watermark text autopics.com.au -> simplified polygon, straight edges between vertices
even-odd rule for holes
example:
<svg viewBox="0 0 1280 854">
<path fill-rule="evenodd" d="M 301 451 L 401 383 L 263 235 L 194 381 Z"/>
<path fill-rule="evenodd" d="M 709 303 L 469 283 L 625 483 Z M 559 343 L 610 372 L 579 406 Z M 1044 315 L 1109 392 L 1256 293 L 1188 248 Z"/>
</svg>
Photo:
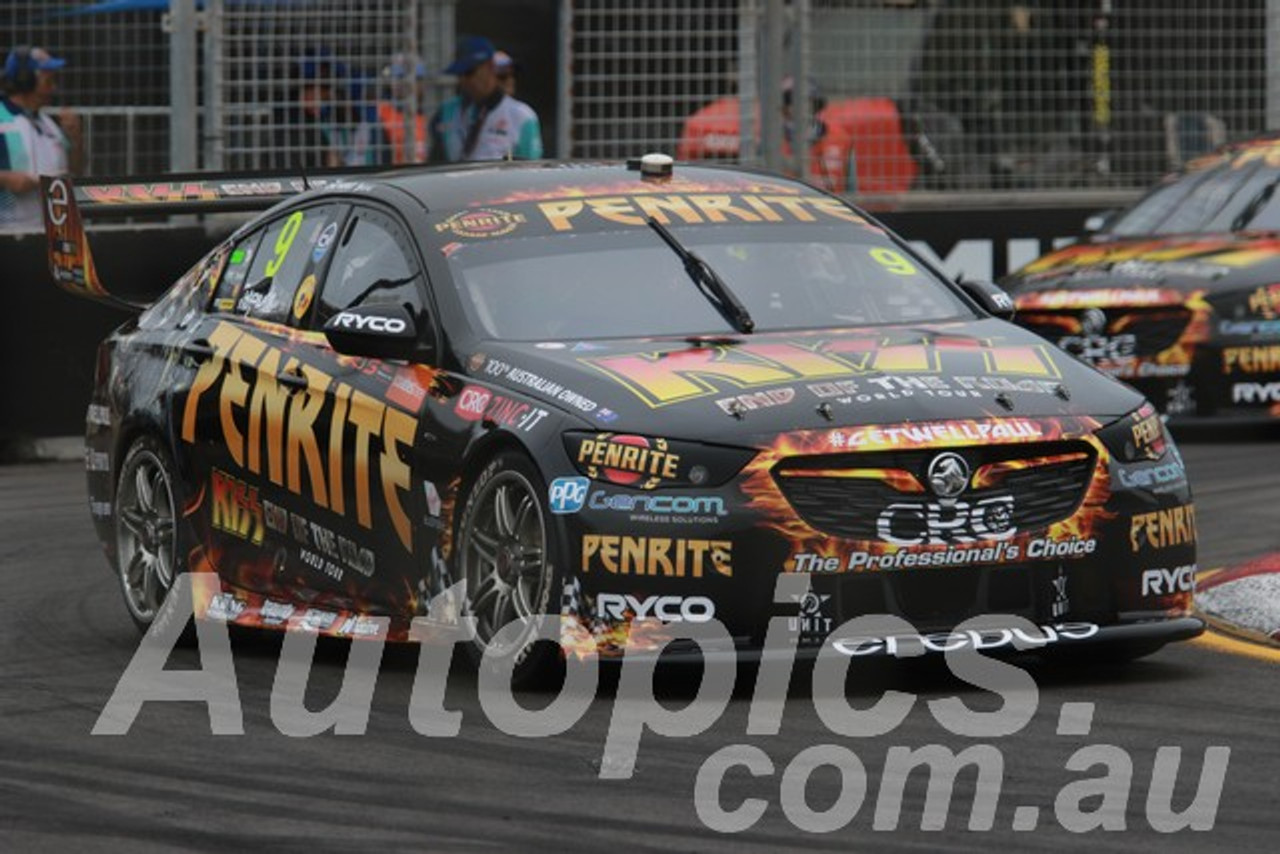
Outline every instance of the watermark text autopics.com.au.
<svg viewBox="0 0 1280 854">
<path fill-rule="evenodd" d="M 984 632 L 958 626 L 944 655 L 954 676 L 1001 699 L 997 711 L 975 711 L 957 695 L 925 702 L 936 723 L 951 735 L 974 741 L 958 751 L 941 744 L 888 746 L 878 781 L 870 777 L 857 747 L 891 735 L 919 702 L 914 694 L 890 689 L 870 705 L 851 705 L 845 690 L 852 653 L 878 638 L 919 638 L 900 617 L 859 617 L 837 628 L 812 665 L 812 706 L 837 743 L 814 744 L 791 756 L 772 756 L 756 742 L 722 746 L 702 761 L 694 782 L 694 810 L 705 827 L 728 834 L 750 830 L 773 808 L 800 831 L 825 834 L 859 822 L 879 831 L 899 828 L 907 780 L 923 777 L 928 783 L 919 827 L 929 831 L 947 827 L 957 777 L 970 774 L 977 781 L 970 804 L 957 803 L 958 824 L 976 832 L 994 829 L 1008 760 L 999 743 L 1025 729 L 1036 713 L 1040 691 L 1024 669 L 982 654 Z M 1145 798 L 1145 825 L 1160 832 L 1212 830 L 1226 776 L 1231 748 L 1210 745 L 1199 758 L 1167 745 L 1136 757 L 1115 744 L 1086 743 L 1096 710 L 1091 702 L 1062 704 L 1054 732 L 1070 753 L 1063 764 L 1063 782 L 1051 805 L 1017 805 L 1012 812 L 1012 830 L 1027 831 L 1054 825 L 1071 832 L 1131 829 L 1129 801 Z M 94 735 L 126 735 L 146 702 L 193 701 L 207 704 L 212 735 L 244 734 L 243 717 L 226 623 L 207 619 L 196 622 L 200 668 L 168 671 L 164 667 L 192 613 L 192 577 L 182 575 L 93 727 Z M 738 670 L 733 655 L 706 655 L 695 697 L 680 709 L 658 702 L 653 689 L 656 656 L 624 656 L 599 765 L 601 780 L 627 780 L 634 774 L 642 738 L 687 739 L 707 731 L 721 718 L 730 702 Z M 294 737 L 365 734 L 388 623 L 387 618 L 365 618 L 381 628 L 373 639 L 352 642 L 341 689 L 328 708 L 312 712 L 303 704 L 318 636 L 303 624 L 285 634 L 270 699 L 270 717 L 281 734 Z M 597 700 L 598 658 L 569 656 L 562 687 L 550 703 L 534 711 L 521 706 L 511 688 L 512 662 L 495 656 L 478 669 L 478 699 L 489 724 L 507 735 L 523 738 L 549 738 L 568 732 Z M 413 636 L 421 645 L 407 712 L 411 727 L 426 738 L 458 735 L 464 713 L 444 708 L 445 692 L 455 644 L 471 642 L 475 621 L 456 614 L 462 591 L 455 587 L 433 601 L 428 617 L 413 620 Z M 771 619 L 748 711 L 745 735 L 757 742 L 779 734 L 796 652 L 796 634 L 786 616 Z M 706 651 L 732 649 L 731 637 L 719 621 L 679 623 L 677 635 Z M 1056 632 L 1007 616 L 1004 636 L 1020 649 L 1050 643 Z M 809 590 L 806 575 L 781 576 L 774 601 L 793 604 Z M 536 619 L 537 636 L 557 643 L 570 628 L 556 615 Z M 809 794 L 813 775 L 839 780 L 836 796 Z M 528 625 L 512 622 L 493 641 L 515 640 Z"/>
</svg>

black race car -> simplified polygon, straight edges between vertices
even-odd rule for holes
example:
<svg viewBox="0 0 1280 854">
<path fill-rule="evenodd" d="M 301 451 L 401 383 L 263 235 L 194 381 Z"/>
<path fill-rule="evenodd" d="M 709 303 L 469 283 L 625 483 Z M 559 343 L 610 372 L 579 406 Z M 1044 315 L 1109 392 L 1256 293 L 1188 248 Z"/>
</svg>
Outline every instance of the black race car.
<svg viewBox="0 0 1280 854">
<path fill-rule="evenodd" d="M 788 613 L 797 644 L 855 655 L 1114 641 L 1141 652 L 1203 630 L 1189 610 L 1196 549 L 1193 507 L 1180 457 L 1153 408 L 1137 394 L 1006 321 L 1013 306 L 993 284 L 949 282 L 899 239 L 839 198 L 773 175 L 713 167 L 676 167 L 656 155 L 632 164 L 503 164 L 356 176 L 290 195 L 297 182 L 198 178 L 162 184 L 72 188 L 64 178 L 45 181 L 52 271 L 64 288 L 112 300 L 96 277 L 80 218 L 81 208 L 210 210 L 250 198 L 286 198 L 216 247 L 159 299 L 101 344 L 87 431 L 92 516 L 134 621 L 147 627 L 179 572 L 202 572 L 197 617 L 351 637 L 379 631 L 371 616 L 389 616 L 394 640 L 433 598 L 466 582 L 459 608 L 478 619 L 477 649 L 514 657 L 519 674 L 534 674 L 561 650 L 530 639 L 535 615 L 559 615 L 563 649 L 576 656 L 664 649 L 684 624 L 720 620 L 738 649 L 759 648 L 771 615 Z M 858 638 L 839 628 L 846 619 L 885 612 L 907 618 L 917 635 Z M 1002 627 L 954 633 L 957 623 L 984 613 L 1020 616 L 1043 628 L 1031 636 Z M 812 593 L 790 607 L 772 602 L 779 573 L 809 574 Z"/>
<path fill-rule="evenodd" d="M 1039 258 L 1000 283 L 1015 296 L 1019 323 L 1101 370 L 1134 385 L 1171 419 L 1267 420 L 1280 416 L 1280 197 L 1274 193 L 1280 181 L 1280 138 L 1237 143 L 1189 164 L 1186 169 L 1167 178 L 1131 208 L 1111 217 L 1091 239 Z"/>
</svg>

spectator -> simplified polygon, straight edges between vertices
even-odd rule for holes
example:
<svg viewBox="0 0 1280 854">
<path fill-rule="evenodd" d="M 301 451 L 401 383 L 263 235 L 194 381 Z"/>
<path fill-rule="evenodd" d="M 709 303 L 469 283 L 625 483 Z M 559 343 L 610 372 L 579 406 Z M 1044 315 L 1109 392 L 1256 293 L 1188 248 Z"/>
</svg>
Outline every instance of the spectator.
<svg viewBox="0 0 1280 854">
<path fill-rule="evenodd" d="M 372 88 L 369 82 L 353 78 L 346 81 L 345 87 L 340 92 L 346 96 L 332 104 L 326 112 L 332 140 L 339 153 L 341 164 L 345 166 L 371 166 L 384 162 L 383 155 L 388 153 L 389 146 L 383 139 L 378 117 L 377 104 L 368 97 Z"/>
<path fill-rule="evenodd" d="M 3 69 L 3 94 L 0 98 L 0 230 L 13 231 L 39 230 L 42 226 L 38 191 L 40 175 L 57 175 L 79 170 L 82 162 L 82 143 L 79 118 L 74 112 L 64 109 L 54 116 L 44 109 L 50 105 L 57 87 L 55 72 L 65 66 L 65 60 L 53 57 L 43 48 L 22 46 L 8 53 Z"/>
<path fill-rule="evenodd" d="M 269 160 L 272 167 L 286 169 L 299 168 L 310 169 L 342 166 L 342 155 L 332 122 L 334 113 L 335 83 L 342 70 L 331 58 L 326 50 L 306 54 L 296 64 L 294 69 L 295 81 L 290 104 L 276 109 L 274 120 L 274 149 Z"/>
<path fill-rule="evenodd" d="M 430 124 L 431 142 L 429 159 L 432 163 L 502 159 L 537 159 L 542 157 L 541 130 L 537 115 L 531 107 L 505 93 L 499 83 L 495 61 L 496 50 L 488 38 L 471 37 L 463 41 L 454 61 L 443 72 L 459 77 L 459 94 L 443 103 L 432 117 Z"/>
<path fill-rule="evenodd" d="M 840 193 L 857 191 L 857 177 L 853 136 L 842 122 L 829 120 L 835 116 L 827 112 L 827 101 L 816 81 L 811 79 L 806 81 L 805 90 L 809 104 L 809 125 L 803 134 L 797 132 L 793 115 L 793 97 L 794 81 L 790 76 L 783 80 L 783 156 L 789 163 L 796 138 L 802 138 L 809 151 L 809 168 L 814 182 L 825 189 Z"/>
<path fill-rule="evenodd" d="M 423 61 L 408 54 L 396 54 L 389 65 L 382 69 L 383 97 L 377 104 L 377 115 L 379 131 L 378 162 L 394 164 L 425 161 L 427 152 L 426 118 L 420 111 L 425 97 L 426 66 Z M 414 141 L 410 157 L 406 158 L 405 139 L 408 122 L 404 107 L 411 103 L 415 106 L 414 125 Z"/>
<path fill-rule="evenodd" d="M 510 55 L 504 51 L 499 50 L 495 53 L 494 60 L 495 68 L 500 86 L 508 96 L 514 98 L 516 94 L 516 74 L 518 70 L 518 65 Z"/>
</svg>

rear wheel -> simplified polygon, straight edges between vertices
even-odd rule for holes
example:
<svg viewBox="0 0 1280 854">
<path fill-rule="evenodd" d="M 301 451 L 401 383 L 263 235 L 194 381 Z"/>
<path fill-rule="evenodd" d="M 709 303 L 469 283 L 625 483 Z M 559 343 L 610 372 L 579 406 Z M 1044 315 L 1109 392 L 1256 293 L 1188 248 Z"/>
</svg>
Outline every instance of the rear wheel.
<svg viewBox="0 0 1280 854">
<path fill-rule="evenodd" d="M 144 632 L 151 626 L 164 603 L 178 574 L 184 571 L 179 564 L 186 558 L 179 551 L 174 467 L 167 451 L 158 440 L 144 436 L 131 446 L 121 467 L 115 499 L 116 568 L 126 606 L 133 621 Z"/>
<path fill-rule="evenodd" d="M 510 658 L 514 665 L 513 682 L 518 686 L 533 686 L 549 678 L 560 658 L 559 644 L 535 639 L 538 617 L 547 614 L 561 577 L 548 524 L 549 512 L 544 503 L 545 486 L 533 463 L 519 453 L 506 450 L 484 465 L 468 491 L 459 525 L 457 569 L 466 582 L 467 611 L 477 621 L 473 657 Z M 505 625 L 519 622 L 520 628 L 501 633 Z"/>
</svg>

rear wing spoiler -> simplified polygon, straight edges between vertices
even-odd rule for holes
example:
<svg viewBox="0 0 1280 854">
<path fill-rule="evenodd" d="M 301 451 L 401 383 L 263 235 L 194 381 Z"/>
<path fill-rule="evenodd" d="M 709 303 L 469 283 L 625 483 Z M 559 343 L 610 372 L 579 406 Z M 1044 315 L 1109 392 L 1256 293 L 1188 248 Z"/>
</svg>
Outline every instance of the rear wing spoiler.
<svg viewBox="0 0 1280 854">
<path fill-rule="evenodd" d="M 49 269 L 56 284 L 72 294 L 134 310 L 140 306 L 112 295 L 98 278 L 84 225 L 85 218 L 97 219 L 180 214 L 207 214 L 264 210 L 303 191 L 352 183 L 360 175 L 389 171 L 384 166 L 367 169 L 328 170 L 314 174 L 258 175 L 198 173 L 136 179 L 126 182 L 112 180 L 76 182 L 65 176 L 41 176 L 41 197 L 48 251 Z"/>
</svg>

